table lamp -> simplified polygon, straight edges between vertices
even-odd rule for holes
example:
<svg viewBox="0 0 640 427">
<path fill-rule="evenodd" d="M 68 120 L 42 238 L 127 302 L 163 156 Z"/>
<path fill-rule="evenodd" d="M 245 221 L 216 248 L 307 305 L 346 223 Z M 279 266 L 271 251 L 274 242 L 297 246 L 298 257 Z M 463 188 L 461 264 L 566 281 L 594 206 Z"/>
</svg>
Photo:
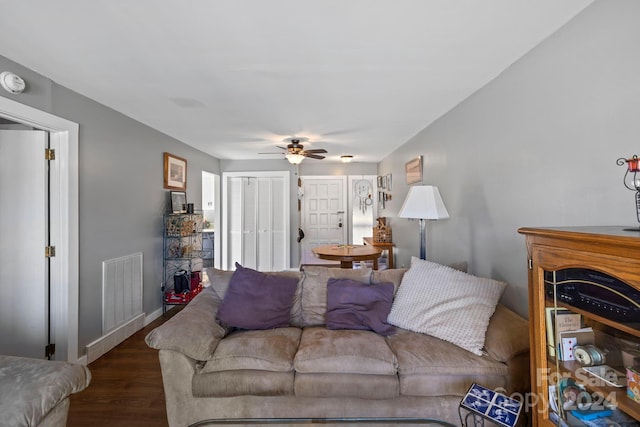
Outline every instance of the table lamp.
<svg viewBox="0 0 640 427">
<path fill-rule="evenodd" d="M 420 185 L 410 187 L 409 191 L 405 200 L 399 213 L 399 217 L 404 218 L 419 219 L 421 240 L 420 249 L 420 259 L 426 259 L 426 225 L 425 220 L 432 220 L 445 219 L 450 217 L 441 197 L 437 187 L 431 186 Z"/>
</svg>

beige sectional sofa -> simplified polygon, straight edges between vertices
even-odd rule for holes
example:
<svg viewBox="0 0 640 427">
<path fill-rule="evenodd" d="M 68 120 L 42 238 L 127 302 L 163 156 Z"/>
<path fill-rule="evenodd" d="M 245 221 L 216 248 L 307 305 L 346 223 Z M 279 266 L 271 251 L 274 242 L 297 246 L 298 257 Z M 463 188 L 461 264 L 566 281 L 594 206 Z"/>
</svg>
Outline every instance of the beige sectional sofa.
<svg viewBox="0 0 640 427">
<path fill-rule="evenodd" d="M 345 278 L 371 284 L 390 282 L 398 289 L 407 270 L 402 269 L 379 271 L 364 269 L 349 270 L 321 267 L 307 267 L 304 272 L 266 273 L 294 276 L 298 281 L 288 327 L 260 330 L 242 330 L 225 327 L 215 318 L 234 272 L 206 269 L 210 285 L 179 313 L 145 337 L 149 346 L 159 350 L 169 426 L 187 426 L 206 419 L 259 418 L 426 417 L 440 419 L 459 425 L 458 406 L 461 398 L 474 382 L 493 389 L 498 388 L 507 393 L 526 392 L 529 388 L 528 322 L 501 304 L 497 305 L 488 325 L 482 355 L 475 354 L 452 343 L 429 335 L 398 328 L 394 334 L 384 336 L 369 330 L 329 329 L 323 324 L 327 303 L 327 279 Z"/>
</svg>

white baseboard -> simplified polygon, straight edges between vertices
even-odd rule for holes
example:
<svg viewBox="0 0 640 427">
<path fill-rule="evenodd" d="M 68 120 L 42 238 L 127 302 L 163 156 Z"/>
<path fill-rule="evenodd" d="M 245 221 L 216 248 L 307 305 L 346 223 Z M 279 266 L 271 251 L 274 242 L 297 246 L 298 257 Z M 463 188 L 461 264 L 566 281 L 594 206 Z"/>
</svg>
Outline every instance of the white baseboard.
<svg viewBox="0 0 640 427">
<path fill-rule="evenodd" d="M 144 326 L 147 326 L 152 322 L 163 315 L 163 312 L 161 307 L 145 317 Z M 167 312 L 177 307 L 177 305 L 167 305 L 166 310 Z"/>
<path fill-rule="evenodd" d="M 145 314 L 142 313 L 105 335 L 99 338 L 86 346 L 86 362 L 87 364 L 91 363 L 112 349 L 145 326 Z"/>
<path fill-rule="evenodd" d="M 159 308 L 145 317 L 144 321 L 144 325 L 145 327 L 158 318 L 163 314 L 162 308 Z"/>
<path fill-rule="evenodd" d="M 86 346 L 86 355 L 79 358 L 77 363 L 84 365 L 91 363 L 112 349 L 138 331 L 163 315 L 163 310 L 161 307 L 148 315 L 142 313 L 116 329 L 92 342 Z M 177 306 L 167 306 L 168 311 Z"/>
</svg>

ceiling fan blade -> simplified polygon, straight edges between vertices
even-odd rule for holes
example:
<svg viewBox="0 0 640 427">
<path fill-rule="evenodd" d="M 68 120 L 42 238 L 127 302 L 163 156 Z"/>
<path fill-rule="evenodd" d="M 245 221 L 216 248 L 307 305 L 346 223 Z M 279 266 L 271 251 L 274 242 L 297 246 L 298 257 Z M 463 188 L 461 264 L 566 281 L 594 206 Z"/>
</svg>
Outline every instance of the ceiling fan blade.
<svg viewBox="0 0 640 427">
<path fill-rule="evenodd" d="M 284 153 L 280 152 L 260 152 L 256 154 L 265 155 L 281 155 Z"/>
<path fill-rule="evenodd" d="M 323 149 L 308 149 L 310 150 L 305 150 L 305 152 L 310 153 L 328 153 L 327 150 Z"/>
<path fill-rule="evenodd" d="M 322 156 L 314 154 L 310 154 L 310 153 L 306 151 L 302 153 L 302 155 L 309 158 L 318 159 L 324 159 L 325 157 L 326 156 Z"/>
<path fill-rule="evenodd" d="M 276 146 L 276 147 L 281 149 L 286 150 L 289 148 L 281 146 Z"/>
</svg>

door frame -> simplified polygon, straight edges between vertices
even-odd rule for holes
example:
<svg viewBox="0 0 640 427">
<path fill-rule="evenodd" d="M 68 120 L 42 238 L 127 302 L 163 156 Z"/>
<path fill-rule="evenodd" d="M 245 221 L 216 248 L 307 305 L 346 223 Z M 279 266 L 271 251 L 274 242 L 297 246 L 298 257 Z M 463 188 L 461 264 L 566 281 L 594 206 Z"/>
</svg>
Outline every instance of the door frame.
<svg viewBox="0 0 640 427">
<path fill-rule="evenodd" d="M 0 117 L 49 132 L 50 136 L 50 147 L 56 150 L 56 161 L 52 162 L 50 170 L 51 202 L 51 222 L 50 226 L 51 240 L 56 247 L 56 257 L 51 259 L 51 330 L 53 342 L 57 345 L 54 360 L 64 360 L 75 363 L 86 364 L 86 356 L 78 358 L 79 270 L 79 230 L 78 157 L 79 124 L 70 121 L 1 96 L 0 97 Z"/>
</svg>

